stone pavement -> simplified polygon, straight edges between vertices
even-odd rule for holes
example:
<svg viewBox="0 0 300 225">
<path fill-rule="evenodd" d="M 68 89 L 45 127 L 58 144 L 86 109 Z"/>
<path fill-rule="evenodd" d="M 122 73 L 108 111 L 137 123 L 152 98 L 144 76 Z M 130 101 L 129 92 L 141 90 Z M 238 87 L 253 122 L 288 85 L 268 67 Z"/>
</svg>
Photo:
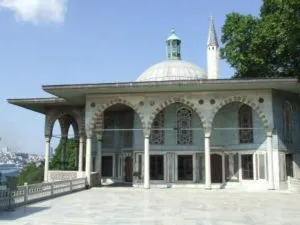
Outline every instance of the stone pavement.
<svg viewBox="0 0 300 225">
<path fill-rule="evenodd" d="M 199 189 L 148 189 L 150 190 L 121 187 L 116 187 L 114 188 L 95 188 L 88 190 L 41 202 L 17 209 L 13 212 L 0 212 L 0 224 L 11 225 L 9 224 L 28 225 L 83 225 L 106 224 L 129 225 L 137 224 L 152 225 L 168 224 L 173 225 L 265 225 L 295 225 L 300 224 L 300 195 L 274 191 L 264 192 L 244 192 L 236 190 L 215 190 L 207 191 Z"/>
</svg>

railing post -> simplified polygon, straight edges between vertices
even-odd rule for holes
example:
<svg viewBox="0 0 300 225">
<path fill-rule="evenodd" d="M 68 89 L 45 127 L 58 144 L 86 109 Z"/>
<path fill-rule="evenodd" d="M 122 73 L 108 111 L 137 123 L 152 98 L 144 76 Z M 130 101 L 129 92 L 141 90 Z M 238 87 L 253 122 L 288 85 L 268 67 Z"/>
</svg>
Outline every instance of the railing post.
<svg viewBox="0 0 300 225">
<path fill-rule="evenodd" d="M 51 189 L 51 196 L 55 195 L 54 194 L 54 189 L 52 181 L 50 185 Z"/>
<path fill-rule="evenodd" d="M 24 184 L 24 204 L 26 205 L 28 201 L 28 194 L 29 196 L 28 190 L 29 192 L 28 184 L 26 181 Z"/>
<path fill-rule="evenodd" d="M 72 192 L 72 180 L 70 180 L 70 192 Z"/>
</svg>

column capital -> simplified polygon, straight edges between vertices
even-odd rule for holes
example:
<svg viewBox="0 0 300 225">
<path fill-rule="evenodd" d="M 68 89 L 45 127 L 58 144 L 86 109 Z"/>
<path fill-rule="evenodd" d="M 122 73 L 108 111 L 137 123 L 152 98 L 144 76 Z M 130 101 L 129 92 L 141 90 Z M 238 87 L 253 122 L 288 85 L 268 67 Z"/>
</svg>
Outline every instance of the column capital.
<svg viewBox="0 0 300 225">
<path fill-rule="evenodd" d="M 48 142 L 50 142 L 52 137 L 47 135 L 45 137 L 45 141 Z"/>
<path fill-rule="evenodd" d="M 210 126 L 206 126 L 205 128 L 204 126 L 204 134 L 205 138 L 210 138 L 211 137 L 211 133 L 212 129 Z"/>
<path fill-rule="evenodd" d="M 97 132 L 96 135 L 98 143 L 99 142 L 103 142 L 103 133 L 101 132 Z"/>
<path fill-rule="evenodd" d="M 91 139 L 92 137 L 93 132 L 90 130 L 91 131 L 86 131 L 86 137 L 87 139 Z"/>
<path fill-rule="evenodd" d="M 80 136 L 79 139 L 79 143 L 84 143 L 85 141 L 85 136 Z"/>
<path fill-rule="evenodd" d="M 273 133 L 273 128 L 266 128 L 265 130 L 267 138 L 268 137 L 272 137 Z"/>
</svg>

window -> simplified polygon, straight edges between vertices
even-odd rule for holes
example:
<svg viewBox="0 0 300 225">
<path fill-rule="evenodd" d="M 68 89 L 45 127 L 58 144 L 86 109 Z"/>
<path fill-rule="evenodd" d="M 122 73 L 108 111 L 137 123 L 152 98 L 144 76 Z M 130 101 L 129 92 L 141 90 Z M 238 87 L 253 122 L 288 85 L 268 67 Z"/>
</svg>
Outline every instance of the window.
<svg viewBox="0 0 300 225">
<path fill-rule="evenodd" d="M 293 177 L 293 155 L 291 154 L 286 154 L 286 175 L 289 176 Z"/>
<path fill-rule="evenodd" d="M 253 143 L 253 132 L 252 127 L 253 129 L 252 114 L 252 109 L 250 106 L 243 104 L 240 108 L 238 112 L 239 122 L 239 137 L 240 143 Z"/>
<path fill-rule="evenodd" d="M 164 156 L 162 155 L 151 155 L 150 158 L 150 179 L 153 180 L 164 180 Z"/>
<path fill-rule="evenodd" d="M 290 103 L 289 102 L 285 102 L 284 105 L 284 114 L 283 112 L 284 119 L 283 117 L 284 125 L 284 140 L 288 142 L 292 142 L 292 107 Z"/>
<path fill-rule="evenodd" d="M 155 118 L 153 122 L 152 127 L 150 138 L 150 144 L 159 145 L 163 145 L 164 143 L 164 130 L 159 130 L 163 128 L 164 128 L 164 111 L 162 111 L 158 113 L 158 114 Z"/>
<path fill-rule="evenodd" d="M 241 155 L 242 169 L 242 179 L 249 180 L 253 180 L 253 156 L 249 154 L 250 155 Z"/>
<path fill-rule="evenodd" d="M 111 156 L 102 156 L 102 166 L 101 164 L 102 170 L 102 176 L 105 177 L 112 177 L 113 175 L 113 157 Z"/>
<path fill-rule="evenodd" d="M 192 155 L 179 155 L 178 158 L 178 180 L 193 180 L 193 162 Z"/>
<path fill-rule="evenodd" d="M 110 148 L 114 147 L 115 139 L 115 132 L 112 130 L 106 130 L 103 135 L 104 137 L 103 147 Z M 107 129 L 114 129 L 115 127 L 115 121 L 113 117 L 109 116 L 105 116 L 104 119 L 104 128 Z"/>
<path fill-rule="evenodd" d="M 177 111 L 177 144 L 188 145 L 192 144 L 192 132 L 191 128 L 192 124 L 192 112 L 190 109 L 183 107 Z"/>
</svg>

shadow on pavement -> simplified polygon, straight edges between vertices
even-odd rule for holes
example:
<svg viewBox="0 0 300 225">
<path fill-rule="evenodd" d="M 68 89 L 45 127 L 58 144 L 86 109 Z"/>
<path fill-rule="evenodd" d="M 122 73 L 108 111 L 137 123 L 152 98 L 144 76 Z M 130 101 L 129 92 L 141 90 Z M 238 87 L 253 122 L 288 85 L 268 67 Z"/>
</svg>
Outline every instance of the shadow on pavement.
<svg viewBox="0 0 300 225">
<path fill-rule="evenodd" d="M 41 207 L 27 206 L 23 206 L 21 207 L 16 208 L 12 211 L 0 211 L 0 222 L 4 220 L 16 220 L 23 217 L 29 216 L 33 214 L 38 213 L 42 211 L 44 211 L 50 208 L 51 207 Z"/>
</svg>

